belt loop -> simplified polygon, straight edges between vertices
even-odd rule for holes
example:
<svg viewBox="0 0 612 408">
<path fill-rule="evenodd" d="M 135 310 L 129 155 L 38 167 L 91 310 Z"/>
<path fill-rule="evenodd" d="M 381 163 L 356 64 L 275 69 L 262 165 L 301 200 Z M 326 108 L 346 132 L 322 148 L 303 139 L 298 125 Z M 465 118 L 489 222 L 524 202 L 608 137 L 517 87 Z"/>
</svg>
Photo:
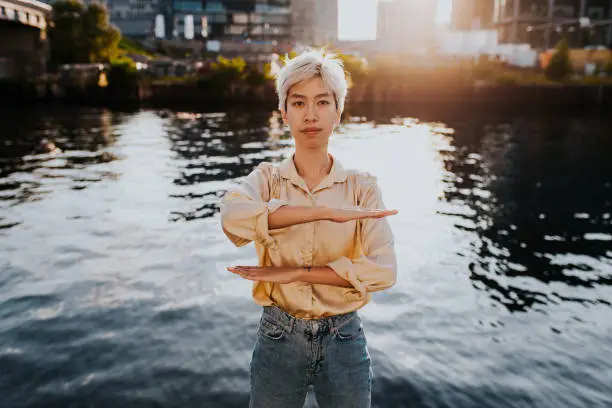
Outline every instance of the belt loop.
<svg viewBox="0 0 612 408">
<path fill-rule="evenodd" d="M 334 320 L 332 316 L 325 318 L 328 328 L 329 326 L 330 333 L 333 333 L 334 327 Z"/>
<path fill-rule="evenodd" d="M 289 333 L 291 333 L 293 332 L 293 328 L 295 324 L 296 320 L 293 316 L 290 316 L 289 319 L 288 329 Z"/>
</svg>

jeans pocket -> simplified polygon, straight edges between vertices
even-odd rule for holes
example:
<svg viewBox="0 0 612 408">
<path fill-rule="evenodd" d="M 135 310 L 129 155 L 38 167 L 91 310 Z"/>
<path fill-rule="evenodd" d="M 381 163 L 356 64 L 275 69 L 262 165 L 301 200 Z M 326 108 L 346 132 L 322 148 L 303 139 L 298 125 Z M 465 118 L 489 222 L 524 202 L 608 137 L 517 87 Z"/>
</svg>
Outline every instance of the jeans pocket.
<svg viewBox="0 0 612 408">
<path fill-rule="evenodd" d="M 285 336 L 285 331 L 283 326 L 274 321 L 269 318 L 262 316 L 259 326 L 258 330 L 258 334 L 262 337 L 271 340 L 277 341 L 282 340 Z"/>
<path fill-rule="evenodd" d="M 336 330 L 335 339 L 341 341 L 349 341 L 354 340 L 360 337 L 363 333 L 363 328 L 360 319 L 354 318 L 353 320 L 340 327 Z"/>
</svg>

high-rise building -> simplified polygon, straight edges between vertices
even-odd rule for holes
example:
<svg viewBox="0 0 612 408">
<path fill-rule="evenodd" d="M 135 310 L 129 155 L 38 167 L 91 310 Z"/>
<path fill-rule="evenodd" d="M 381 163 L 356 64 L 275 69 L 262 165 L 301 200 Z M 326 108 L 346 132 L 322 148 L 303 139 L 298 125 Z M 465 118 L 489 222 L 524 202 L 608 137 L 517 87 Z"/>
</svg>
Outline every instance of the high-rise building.
<svg viewBox="0 0 612 408">
<path fill-rule="evenodd" d="M 143 0 L 107 0 L 99 2 L 106 4 L 108 10 L 111 23 L 118 27 L 124 36 L 142 39 L 148 38 L 154 36 L 154 27 L 155 15 L 159 13 L 162 5 L 162 0 L 153 0 L 149 1 Z M 90 3 L 96 0 L 89 0 Z"/>
<path fill-rule="evenodd" d="M 291 49 L 292 35 L 292 17 L 291 0 L 202 0 L 203 18 L 199 20 L 200 27 L 196 25 L 196 32 L 203 32 L 206 39 L 209 51 L 219 51 L 225 55 L 240 55 L 246 57 L 258 58 L 265 54 L 276 52 L 284 53 Z"/>
<path fill-rule="evenodd" d="M 338 23 L 338 0 L 292 0 L 292 26 L 294 41 L 297 43 L 308 46 L 322 46 L 336 43 L 337 39 Z"/>
<path fill-rule="evenodd" d="M 501 42 L 510 43 L 526 43 L 537 48 L 547 48 L 553 46 L 563 37 L 567 38 L 571 46 L 578 47 L 589 45 L 605 45 L 612 46 L 612 24 L 605 20 L 612 20 L 612 1 L 608 0 L 495 0 L 494 15 L 494 25 L 499 29 Z M 588 24 L 584 25 L 584 18 L 589 18 Z"/>
<path fill-rule="evenodd" d="M 377 26 L 377 40 L 379 52 L 390 52 L 410 54 L 429 52 L 434 45 L 437 29 L 436 17 L 437 13 L 437 0 L 431 0 L 423 1 L 419 0 L 396 0 L 392 2 L 384 1 L 379 2 Z"/>
<path fill-rule="evenodd" d="M 305 45 L 307 46 L 314 45 L 316 17 L 316 0 L 294 0 L 291 5 L 292 17 L 292 33 L 293 39 L 296 43 Z"/>
<path fill-rule="evenodd" d="M 155 25 L 156 15 L 164 16 L 163 38 L 169 39 L 218 40 L 231 39 L 252 42 L 287 42 L 292 38 L 291 25 L 291 0 L 84 0 L 85 4 L 96 2 L 107 5 L 111 22 L 119 28 L 123 35 L 135 37 L 150 38 L 156 34 Z M 46 0 L 52 4 L 54 0 Z M 300 2 L 305 0 L 294 0 Z"/>
<path fill-rule="evenodd" d="M 204 13 L 207 17 L 208 39 L 247 39 L 251 41 L 266 41 L 287 42 L 292 38 L 291 0 L 203 0 Z"/>
<path fill-rule="evenodd" d="M 314 44 L 319 46 L 336 43 L 338 36 L 338 0 L 315 0 L 315 17 L 314 40 Z M 297 2 L 301 0 L 293 0 Z"/>
<path fill-rule="evenodd" d="M 124 36 L 135 38 L 144 39 L 153 36 L 154 30 L 155 15 L 160 12 L 160 8 L 164 2 L 172 2 L 172 0 L 80 0 L 83 4 L 88 5 L 94 3 L 105 5 L 108 11 L 110 22 L 118 28 Z M 53 4 L 55 0 L 41 0 L 49 4 Z"/>
<path fill-rule="evenodd" d="M 451 21 L 450 26 L 452 30 L 466 31 L 484 29 L 490 28 L 493 21 L 495 5 L 495 0 L 452 0 L 452 6 Z"/>
</svg>

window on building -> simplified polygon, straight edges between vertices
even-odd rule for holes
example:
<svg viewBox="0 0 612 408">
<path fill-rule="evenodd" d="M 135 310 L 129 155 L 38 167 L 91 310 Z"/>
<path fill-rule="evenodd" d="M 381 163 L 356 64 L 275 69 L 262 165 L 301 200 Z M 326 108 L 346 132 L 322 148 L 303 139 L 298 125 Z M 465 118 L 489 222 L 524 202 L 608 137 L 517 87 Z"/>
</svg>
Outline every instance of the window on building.
<svg viewBox="0 0 612 408">
<path fill-rule="evenodd" d="M 205 11 L 208 12 L 214 13 L 215 12 L 222 12 L 227 11 L 221 2 L 214 1 L 207 1 L 206 4 Z"/>
<path fill-rule="evenodd" d="M 216 15 L 209 15 L 208 18 L 209 22 L 214 23 L 225 23 L 227 22 L 227 18 L 226 15 L 218 14 Z"/>
<path fill-rule="evenodd" d="M 248 15 L 243 13 L 237 13 L 233 15 L 233 22 L 237 24 L 247 24 L 249 19 L 248 20 Z"/>
<path fill-rule="evenodd" d="M 262 22 L 266 23 L 275 24 L 286 24 L 287 22 L 287 17 L 282 15 L 265 15 L 263 16 L 262 17 Z"/>
<path fill-rule="evenodd" d="M 202 6 L 202 2 L 198 0 L 175 0 L 173 4 L 174 4 L 174 8 L 177 10 L 183 11 L 202 12 L 203 10 Z"/>
<path fill-rule="evenodd" d="M 603 19 L 604 17 L 604 11 L 603 7 L 589 7 L 587 10 L 587 16 L 593 20 Z"/>
<path fill-rule="evenodd" d="M 556 7 L 555 5 L 554 15 L 555 17 L 559 17 L 572 18 L 576 16 L 577 12 L 577 11 L 574 6 L 558 5 Z"/>
<path fill-rule="evenodd" d="M 237 25 L 231 25 L 226 27 L 226 34 L 233 35 L 241 35 L 245 33 L 246 32 L 246 28 L 245 26 Z"/>
</svg>

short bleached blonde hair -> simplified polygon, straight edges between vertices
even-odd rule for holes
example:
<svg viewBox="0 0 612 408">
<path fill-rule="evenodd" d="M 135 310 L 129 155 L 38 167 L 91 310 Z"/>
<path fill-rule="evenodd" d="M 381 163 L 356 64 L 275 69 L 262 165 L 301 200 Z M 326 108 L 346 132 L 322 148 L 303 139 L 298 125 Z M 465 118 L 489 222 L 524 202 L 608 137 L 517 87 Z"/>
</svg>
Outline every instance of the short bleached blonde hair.
<svg viewBox="0 0 612 408">
<path fill-rule="evenodd" d="M 345 100 L 348 90 L 348 86 L 344 70 L 343 62 L 332 53 L 326 52 L 322 50 L 309 50 L 287 61 L 285 65 L 280 69 L 276 76 L 276 89 L 279 100 L 279 109 L 286 111 L 288 94 L 291 87 L 303 81 L 309 80 L 313 78 L 320 77 L 333 93 L 336 103 L 336 107 L 340 114 L 343 112 Z"/>
</svg>

